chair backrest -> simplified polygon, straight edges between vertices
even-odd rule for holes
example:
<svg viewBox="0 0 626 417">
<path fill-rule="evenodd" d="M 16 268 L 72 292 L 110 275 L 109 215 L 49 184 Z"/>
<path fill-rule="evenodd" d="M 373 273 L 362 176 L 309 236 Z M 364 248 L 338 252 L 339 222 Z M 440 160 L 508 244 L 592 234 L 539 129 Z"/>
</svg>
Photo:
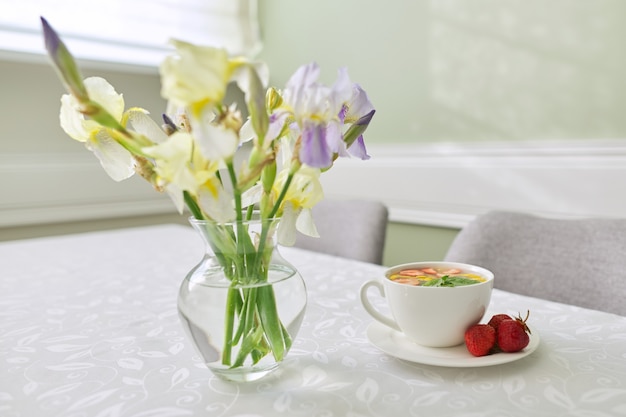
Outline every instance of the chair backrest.
<svg viewBox="0 0 626 417">
<path fill-rule="evenodd" d="M 388 218 L 388 211 L 385 205 L 379 201 L 359 200 L 339 200 L 325 199 L 313 207 L 313 217 L 320 236 L 316 238 L 298 234 L 295 246 L 300 248 L 358 260 L 382 265 L 383 254 Z"/>
<path fill-rule="evenodd" d="M 519 213 L 493 211 L 479 216 L 460 231 L 445 256 L 446 260 L 475 264 L 491 270 L 495 276 L 494 287 L 508 291 L 614 313 L 626 316 L 626 219 L 554 219 Z"/>
</svg>

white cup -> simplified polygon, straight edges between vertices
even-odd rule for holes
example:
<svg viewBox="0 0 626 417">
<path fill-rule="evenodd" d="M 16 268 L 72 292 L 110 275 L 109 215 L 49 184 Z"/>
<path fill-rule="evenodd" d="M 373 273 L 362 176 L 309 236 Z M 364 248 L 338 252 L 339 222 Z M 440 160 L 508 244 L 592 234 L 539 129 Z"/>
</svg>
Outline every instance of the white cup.
<svg viewBox="0 0 626 417">
<path fill-rule="evenodd" d="M 459 345 L 464 342 L 464 334 L 467 328 L 481 320 L 487 310 L 492 293 L 494 276 L 492 272 L 484 268 L 473 265 L 454 262 L 435 261 L 431 262 L 418 262 L 399 265 L 387 269 L 384 279 L 371 280 L 363 284 L 360 290 L 361 302 L 367 312 L 375 319 L 381 323 L 403 333 L 411 340 L 423 346 L 436 347 L 447 347 Z M 485 281 L 475 284 L 451 287 L 415 286 L 393 281 L 389 277 L 399 271 L 409 269 L 421 269 L 426 267 L 439 268 L 454 268 L 481 276 Z M 379 312 L 369 300 L 368 291 L 369 287 L 375 287 L 387 301 L 393 318 Z"/>
</svg>

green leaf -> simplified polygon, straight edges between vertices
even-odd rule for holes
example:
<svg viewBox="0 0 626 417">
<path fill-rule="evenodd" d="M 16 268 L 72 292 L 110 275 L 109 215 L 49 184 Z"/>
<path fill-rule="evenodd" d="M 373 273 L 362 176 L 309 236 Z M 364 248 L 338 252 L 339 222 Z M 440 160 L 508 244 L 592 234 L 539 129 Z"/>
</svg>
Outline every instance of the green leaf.
<svg viewBox="0 0 626 417">
<path fill-rule="evenodd" d="M 243 365 L 247 356 L 254 352 L 253 359 L 254 363 L 258 362 L 261 358 L 267 354 L 267 349 L 264 349 L 263 336 L 263 330 L 260 326 L 252 329 L 249 333 L 245 335 L 236 359 L 232 366 L 232 368 L 238 367 Z"/>
<path fill-rule="evenodd" d="M 265 285 L 257 288 L 258 292 L 258 304 L 259 316 L 262 326 L 275 359 L 281 361 L 291 345 L 291 336 L 285 331 L 278 315 L 273 287 Z"/>
<path fill-rule="evenodd" d="M 344 134 L 343 139 L 346 144 L 348 148 L 352 145 L 357 138 L 365 132 L 375 112 L 376 111 L 372 110 L 352 125 L 350 127 Z"/>
</svg>

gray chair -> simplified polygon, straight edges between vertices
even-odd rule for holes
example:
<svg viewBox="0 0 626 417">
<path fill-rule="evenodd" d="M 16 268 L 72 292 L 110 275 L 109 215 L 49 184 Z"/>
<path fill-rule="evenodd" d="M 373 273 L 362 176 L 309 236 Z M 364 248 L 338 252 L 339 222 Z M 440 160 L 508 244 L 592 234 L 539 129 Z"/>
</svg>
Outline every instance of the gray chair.
<svg viewBox="0 0 626 417">
<path fill-rule="evenodd" d="M 376 264 L 382 264 L 383 254 L 388 218 L 388 211 L 385 205 L 379 201 L 357 200 L 340 200 L 324 199 L 313 207 L 313 217 L 320 236 L 316 238 L 298 234 L 295 247 Z"/>
<path fill-rule="evenodd" d="M 626 316 L 626 219 L 554 219 L 519 213 L 493 211 L 479 216 L 460 231 L 445 256 L 446 260 L 475 264 L 491 270 L 495 275 L 495 287 L 503 290 L 609 312 Z"/>
</svg>

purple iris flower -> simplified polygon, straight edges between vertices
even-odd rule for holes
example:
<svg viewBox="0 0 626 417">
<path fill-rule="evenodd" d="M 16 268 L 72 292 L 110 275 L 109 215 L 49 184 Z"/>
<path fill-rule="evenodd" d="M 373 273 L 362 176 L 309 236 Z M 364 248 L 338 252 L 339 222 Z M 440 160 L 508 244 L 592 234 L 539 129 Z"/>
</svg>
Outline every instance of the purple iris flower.
<svg viewBox="0 0 626 417">
<path fill-rule="evenodd" d="M 288 111 L 292 112 L 295 120 L 300 128 L 302 140 L 299 155 L 300 161 L 312 167 L 319 168 L 327 168 L 331 166 L 336 155 L 344 157 L 352 155 L 364 159 L 370 158 L 366 152 L 362 134 L 373 114 L 373 108 L 364 91 L 358 85 L 351 83 L 345 68 L 340 69 L 335 83 L 330 87 L 318 83 L 319 67 L 314 62 L 299 68 L 289 80 L 283 93 L 283 99 Z M 346 143 L 346 138 L 342 131 L 345 124 L 360 125 L 356 130 L 352 129 L 352 134 L 357 134 L 354 138 L 348 137 L 350 141 Z"/>
</svg>

